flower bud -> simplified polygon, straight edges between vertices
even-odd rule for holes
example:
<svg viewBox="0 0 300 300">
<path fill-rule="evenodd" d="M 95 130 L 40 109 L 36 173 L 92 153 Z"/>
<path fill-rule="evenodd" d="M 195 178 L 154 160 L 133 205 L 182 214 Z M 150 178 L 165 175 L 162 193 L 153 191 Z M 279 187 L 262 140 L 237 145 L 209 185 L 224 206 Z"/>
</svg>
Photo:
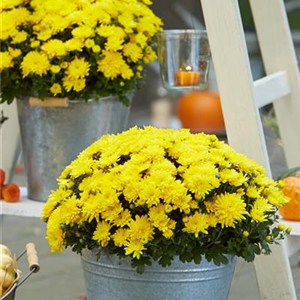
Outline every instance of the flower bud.
<svg viewBox="0 0 300 300">
<path fill-rule="evenodd" d="M 279 231 L 284 231 L 286 227 L 284 224 L 279 224 L 278 227 Z"/>
<path fill-rule="evenodd" d="M 249 236 L 249 232 L 248 231 L 244 231 L 243 234 L 244 237 L 248 237 Z"/>
</svg>

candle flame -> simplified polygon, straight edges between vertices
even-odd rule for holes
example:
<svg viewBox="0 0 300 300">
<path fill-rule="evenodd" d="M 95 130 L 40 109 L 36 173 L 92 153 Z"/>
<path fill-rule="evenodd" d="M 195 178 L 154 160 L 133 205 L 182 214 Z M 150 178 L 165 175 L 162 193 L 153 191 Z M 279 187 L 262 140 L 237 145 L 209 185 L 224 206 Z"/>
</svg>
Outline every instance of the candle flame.
<svg viewBox="0 0 300 300">
<path fill-rule="evenodd" d="M 186 69 L 186 71 L 192 71 L 192 67 L 191 66 L 187 66 Z"/>
</svg>

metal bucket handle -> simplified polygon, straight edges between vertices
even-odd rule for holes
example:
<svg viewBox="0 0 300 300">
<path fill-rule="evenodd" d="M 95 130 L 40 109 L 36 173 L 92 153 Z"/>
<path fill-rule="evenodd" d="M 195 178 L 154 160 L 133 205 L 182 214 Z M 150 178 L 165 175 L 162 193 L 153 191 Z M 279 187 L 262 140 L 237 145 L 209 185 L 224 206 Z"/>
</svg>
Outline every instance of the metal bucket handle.
<svg viewBox="0 0 300 300">
<path fill-rule="evenodd" d="M 39 266 L 37 253 L 35 247 L 36 246 L 32 243 L 28 243 L 26 246 L 26 250 L 25 250 L 18 256 L 16 260 L 18 261 L 26 252 L 27 254 L 27 259 L 29 267 L 29 271 L 31 271 L 20 281 L 18 281 L 20 276 L 20 272 L 17 272 L 16 278 L 8 292 L 0 298 L 0 300 L 5 300 L 5 299 L 9 300 L 13 300 L 15 296 L 15 292 L 18 287 L 24 282 L 25 282 L 32 273 L 36 273 L 40 270 L 40 266 Z"/>
<path fill-rule="evenodd" d="M 27 258 L 29 269 L 30 272 L 21 280 L 17 283 L 17 287 L 18 287 L 22 284 L 30 277 L 32 273 L 36 273 L 40 270 L 40 266 L 38 262 L 38 258 L 37 251 L 36 251 L 34 243 L 28 243 L 26 246 L 26 250 L 23 251 L 17 258 L 18 261 L 26 252 L 27 254 Z"/>
</svg>

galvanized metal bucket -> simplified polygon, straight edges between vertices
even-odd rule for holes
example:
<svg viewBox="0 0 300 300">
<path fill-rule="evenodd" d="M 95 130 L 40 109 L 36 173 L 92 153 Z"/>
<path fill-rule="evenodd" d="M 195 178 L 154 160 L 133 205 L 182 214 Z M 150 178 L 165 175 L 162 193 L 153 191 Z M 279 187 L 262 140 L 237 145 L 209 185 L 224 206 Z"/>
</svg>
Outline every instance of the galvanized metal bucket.
<svg viewBox="0 0 300 300">
<path fill-rule="evenodd" d="M 27 256 L 27 259 L 28 263 L 29 271 L 25 277 L 21 278 L 21 273 L 19 270 L 16 274 L 15 282 L 12 286 L 7 293 L 6 293 L 1 297 L 0 295 L 0 300 L 15 300 L 16 290 L 34 273 L 35 273 L 39 272 L 40 268 L 38 261 L 38 258 L 34 243 L 28 243 L 26 246 L 26 250 L 25 250 L 18 256 L 16 260 L 19 261 L 19 260 L 26 252 Z"/>
<path fill-rule="evenodd" d="M 27 174 L 28 188 L 28 198 L 45 203 L 51 191 L 57 188 L 57 179 L 66 165 L 76 158 L 79 153 L 103 135 L 109 133 L 117 133 L 126 129 L 130 108 L 122 104 L 117 97 L 106 97 L 101 99 L 97 102 L 93 100 L 86 102 L 81 100 L 77 101 L 69 101 L 69 107 L 50 107 L 30 106 L 29 97 L 17 100 L 23 153 L 25 168 Z"/>
<path fill-rule="evenodd" d="M 163 268 L 155 262 L 151 267 L 146 267 L 144 274 L 137 274 L 135 269 L 132 268 L 129 259 L 120 260 L 116 255 L 110 255 L 103 251 L 98 262 L 96 256 L 98 250 L 83 250 L 82 259 L 82 263 L 88 300 L 189 300 L 226 300 L 228 296 L 236 261 L 236 257 L 228 256 L 229 264 L 225 265 L 217 266 L 207 261 L 203 258 L 200 265 L 192 263 L 181 263 L 177 257 L 170 267 Z"/>
<path fill-rule="evenodd" d="M 2 298 L 0 300 L 13 300 L 15 299 L 15 295 L 17 287 L 18 286 L 16 282 L 14 285 L 8 293 Z"/>
</svg>

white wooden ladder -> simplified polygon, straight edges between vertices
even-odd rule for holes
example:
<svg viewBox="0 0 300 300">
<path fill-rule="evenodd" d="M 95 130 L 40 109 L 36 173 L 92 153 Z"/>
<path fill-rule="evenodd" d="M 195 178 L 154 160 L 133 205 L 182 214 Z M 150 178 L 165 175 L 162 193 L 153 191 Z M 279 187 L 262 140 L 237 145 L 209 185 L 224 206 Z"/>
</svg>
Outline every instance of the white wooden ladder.
<svg viewBox="0 0 300 300">
<path fill-rule="evenodd" d="M 300 76 L 290 30 L 283 0 L 250 0 L 254 20 L 267 77 L 253 81 L 241 18 L 237 0 L 201 0 L 203 12 L 210 43 L 223 111 L 229 143 L 238 151 L 254 159 L 266 168 L 268 174 L 271 178 L 270 167 L 262 125 L 259 113 L 259 108 L 267 104 L 274 102 L 275 111 L 285 152 L 288 168 L 300 166 Z M 285 245 L 272 247 L 272 255 L 257 257 L 254 262 L 261 299 L 268 300 L 297 300 L 286 248 Z"/>
</svg>

